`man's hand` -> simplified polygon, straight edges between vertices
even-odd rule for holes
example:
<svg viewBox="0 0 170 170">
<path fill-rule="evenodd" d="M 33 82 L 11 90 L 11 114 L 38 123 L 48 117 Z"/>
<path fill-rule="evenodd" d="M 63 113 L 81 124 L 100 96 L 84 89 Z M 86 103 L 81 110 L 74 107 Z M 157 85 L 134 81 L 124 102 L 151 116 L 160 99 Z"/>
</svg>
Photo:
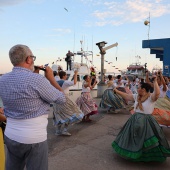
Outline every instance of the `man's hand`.
<svg viewBox="0 0 170 170">
<path fill-rule="evenodd" d="M 74 73 L 76 76 L 78 74 L 78 70 L 75 70 Z"/>
<path fill-rule="evenodd" d="M 4 114 L 4 111 L 2 107 L 0 107 L 0 114 Z"/>
<path fill-rule="evenodd" d="M 147 75 L 149 75 L 149 72 L 147 71 L 144 73 Z"/>
<path fill-rule="evenodd" d="M 54 79 L 53 71 L 48 65 L 45 69 L 47 70 L 44 72 L 45 77 L 50 81 Z"/>
<path fill-rule="evenodd" d="M 153 75 L 152 78 L 153 83 L 157 81 L 157 76 L 155 75 Z"/>
</svg>

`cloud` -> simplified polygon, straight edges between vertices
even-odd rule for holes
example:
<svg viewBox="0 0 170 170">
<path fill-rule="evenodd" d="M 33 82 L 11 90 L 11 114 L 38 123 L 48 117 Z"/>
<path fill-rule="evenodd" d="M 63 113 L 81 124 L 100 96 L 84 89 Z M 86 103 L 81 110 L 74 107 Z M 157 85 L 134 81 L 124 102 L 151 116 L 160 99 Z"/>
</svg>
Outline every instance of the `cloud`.
<svg viewBox="0 0 170 170">
<path fill-rule="evenodd" d="M 93 0 L 80 0 L 84 3 L 90 3 L 94 5 L 98 4 L 99 5 L 94 8 L 99 8 L 100 6 L 100 9 L 94 11 L 92 14 L 93 17 L 97 18 L 97 20 L 94 24 L 98 26 L 113 25 L 120 25 L 126 23 L 135 22 L 139 22 L 143 21 L 148 18 L 150 12 L 152 18 L 159 17 L 170 13 L 170 2 L 165 0 L 125 0 L 124 2 L 116 1 L 111 0 L 111 1 Z M 101 6 L 102 3 L 102 8 Z"/>
<path fill-rule="evenodd" d="M 5 6 L 7 6 L 16 5 L 25 1 L 26 0 L 0 0 L 0 7 Z"/>
<path fill-rule="evenodd" d="M 93 4 L 94 6 L 103 4 L 105 1 L 106 0 L 80 0 L 82 3 L 87 4 L 92 6 Z"/>
<path fill-rule="evenodd" d="M 44 1 L 45 0 L 0 0 L 0 7 L 9 6 L 17 5 L 27 1 L 30 1 L 36 3 L 40 3 Z"/>
</svg>

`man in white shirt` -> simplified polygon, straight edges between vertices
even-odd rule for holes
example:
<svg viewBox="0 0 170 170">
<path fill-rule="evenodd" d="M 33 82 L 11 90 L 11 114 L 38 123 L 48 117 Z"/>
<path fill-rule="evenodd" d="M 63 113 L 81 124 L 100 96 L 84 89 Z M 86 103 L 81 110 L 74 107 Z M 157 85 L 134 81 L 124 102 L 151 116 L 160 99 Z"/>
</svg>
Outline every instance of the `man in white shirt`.
<svg viewBox="0 0 170 170">
<path fill-rule="evenodd" d="M 129 82 L 127 81 L 129 81 L 127 76 L 126 75 L 126 80 L 123 80 L 121 76 L 122 75 L 118 75 L 116 80 L 114 80 L 114 83 L 116 83 L 118 87 L 125 87 L 125 84 Z"/>
<path fill-rule="evenodd" d="M 60 79 L 59 75 L 57 71 L 53 71 L 53 74 L 56 81 L 60 80 Z"/>
</svg>

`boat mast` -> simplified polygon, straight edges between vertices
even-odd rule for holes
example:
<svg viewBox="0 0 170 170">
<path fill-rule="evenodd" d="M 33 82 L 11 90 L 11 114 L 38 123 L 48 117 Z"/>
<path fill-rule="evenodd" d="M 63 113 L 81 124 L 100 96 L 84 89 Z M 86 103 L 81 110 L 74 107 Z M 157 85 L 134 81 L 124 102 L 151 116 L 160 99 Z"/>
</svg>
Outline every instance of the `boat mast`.
<svg viewBox="0 0 170 170">
<path fill-rule="evenodd" d="M 92 37 L 92 66 L 93 64 L 93 35 Z"/>
<path fill-rule="evenodd" d="M 84 56 L 83 51 L 83 44 L 82 46 L 83 40 L 80 40 L 81 46 L 81 53 L 82 51 L 81 58 L 81 64 L 83 64 L 83 54 Z"/>
<path fill-rule="evenodd" d="M 140 60 L 138 59 L 141 59 L 141 57 L 137 55 L 136 57 L 135 55 L 136 60 L 134 64 L 135 65 L 140 65 L 142 63 L 138 61 Z M 132 64 L 133 66 L 133 63 Z"/>
</svg>

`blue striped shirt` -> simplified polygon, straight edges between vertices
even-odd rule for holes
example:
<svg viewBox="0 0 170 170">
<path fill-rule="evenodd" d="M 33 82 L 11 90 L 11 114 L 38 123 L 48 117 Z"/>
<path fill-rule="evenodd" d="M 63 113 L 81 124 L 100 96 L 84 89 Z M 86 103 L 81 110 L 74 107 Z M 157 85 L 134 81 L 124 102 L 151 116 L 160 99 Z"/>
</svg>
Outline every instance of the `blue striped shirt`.
<svg viewBox="0 0 170 170">
<path fill-rule="evenodd" d="M 51 85 L 49 81 L 42 75 L 35 73 L 32 72 L 32 71 L 22 67 L 14 67 L 12 71 L 2 76 L 1 75 L 0 84 L 0 95 L 2 99 L 4 106 L 4 112 L 6 117 L 9 117 L 15 119 L 27 119 L 37 117 L 46 114 L 49 107 L 49 103 L 51 103 L 55 102 L 61 104 L 65 102 L 66 100 L 63 92 L 61 92 Z"/>
</svg>

